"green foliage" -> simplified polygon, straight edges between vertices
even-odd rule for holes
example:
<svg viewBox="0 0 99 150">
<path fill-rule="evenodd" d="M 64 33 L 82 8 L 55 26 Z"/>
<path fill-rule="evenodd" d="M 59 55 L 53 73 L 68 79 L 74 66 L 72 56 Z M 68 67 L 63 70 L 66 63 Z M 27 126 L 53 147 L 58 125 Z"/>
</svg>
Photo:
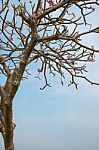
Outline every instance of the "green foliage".
<svg viewBox="0 0 99 150">
<path fill-rule="evenodd" d="M 21 11 L 25 8 L 24 7 L 23 5 L 19 5 L 14 9 L 17 11 Z"/>
</svg>

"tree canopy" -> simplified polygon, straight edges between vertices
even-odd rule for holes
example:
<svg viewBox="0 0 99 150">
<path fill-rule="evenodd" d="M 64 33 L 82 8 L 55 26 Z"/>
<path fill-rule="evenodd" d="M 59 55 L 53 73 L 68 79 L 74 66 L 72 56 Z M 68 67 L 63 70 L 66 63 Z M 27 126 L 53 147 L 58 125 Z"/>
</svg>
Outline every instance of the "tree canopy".
<svg viewBox="0 0 99 150">
<path fill-rule="evenodd" d="M 26 1 L 27 2 L 18 0 L 14 3 L 9 1 L 5 2 L 2 1 L 0 21 L 1 22 L 0 29 L 0 38 L 1 36 L 0 43 L 1 50 L 0 59 L 0 73 L 8 77 L 11 72 L 16 68 L 18 68 L 22 70 L 21 65 L 23 62 L 25 67 L 29 65 L 31 63 L 35 61 L 40 63 L 40 67 L 36 69 L 38 72 L 43 74 L 44 76 L 46 86 L 50 86 L 47 80 L 46 72 L 55 76 L 58 72 L 62 78 L 66 78 L 64 72 L 66 71 L 70 74 L 71 78 L 70 84 L 75 84 L 77 89 L 77 85 L 75 82 L 75 77 L 80 77 L 85 79 L 89 82 L 93 84 L 97 84 L 89 80 L 84 76 L 84 72 L 86 72 L 86 63 L 95 61 L 95 53 L 99 52 L 95 47 L 94 42 L 90 46 L 82 41 L 89 36 L 95 36 L 99 31 L 99 27 L 93 27 L 93 21 L 89 22 L 89 18 L 93 15 L 95 10 L 99 7 L 98 1 L 88 1 L 90 0 L 82 1 L 69 0 L 65 1 L 59 0 L 54 1 L 54 0 L 49 1 L 45 0 L 38 0 L 38 2 Z M 27 69 L 24 70 L 29 74 Z M 63 84 L 63 81 L 60 82 Z M 23 74 L 22 77 L 23 79 Z"/>
<path fill-rule="evenodd" d="M 14 150 L 13 139 L 13 132 L 15 125 L 12 121 L 12 102 L 22 80 L 30 74 L 28 68 L 30 63 L 32 67 L 38 63 L 39 67 L 37 68 L 38 78 L 40 78 L 41 73 L 44 77 L 45 85 L 40 89 L 43 90 L 47 86 L 51 86 L 48 80 L 48 76 L 52 75 L 53 76 L 60 75 L 61 83 L 63 86 L 63 80 L 68 72 L 71 78 L 69 85 L 74 84 L 77 89 L 77 84 L 74 78 L 81 78 L 87 81 L 92 84 L 99 85 L 99 83 L 89 80 L 86 76 L 87 69 L 85 64 L 94 62 L 96 54 L 99 53 L 99 49 L 96 49 L 95 43 L 93 43 L 92 38 L 96 37 L 96 35 L 99 35 L 99 25 L 95 26 L 93 18 L 95 13 L 99 8 L 99 0 L 39 0 L 35 1 L 29 0 L 18 0 L 14 1 L 8 0 L 1 0 L 0 7 L 0 76 L 4 77 L 5 81 L 4 85 L 0 85 L 0 131 L 3 136 L 6 150 Z"/>
</svg>

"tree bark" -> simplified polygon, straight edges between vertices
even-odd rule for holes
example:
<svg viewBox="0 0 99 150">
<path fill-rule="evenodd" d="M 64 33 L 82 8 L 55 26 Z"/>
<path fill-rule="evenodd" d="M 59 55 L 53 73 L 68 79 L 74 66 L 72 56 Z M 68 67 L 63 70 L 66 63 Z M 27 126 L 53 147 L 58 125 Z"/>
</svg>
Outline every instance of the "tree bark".
<svg viewBox="0 0 99 150">
<path fill-rule="evenodd" d="M 12 103 L 8 104 L 10 105 L 6 104 L 5 105 L 4 111 L 5 121 L 6 126 L 5 129 L 5 134 L 3 138 L 4 138 L 4 142 L 5 150 L 14 150 L 13 134 L 13 130 L 14 130 L 13 126 L 12 115 L 13 115 L 12 108 Z"/>
</svg>

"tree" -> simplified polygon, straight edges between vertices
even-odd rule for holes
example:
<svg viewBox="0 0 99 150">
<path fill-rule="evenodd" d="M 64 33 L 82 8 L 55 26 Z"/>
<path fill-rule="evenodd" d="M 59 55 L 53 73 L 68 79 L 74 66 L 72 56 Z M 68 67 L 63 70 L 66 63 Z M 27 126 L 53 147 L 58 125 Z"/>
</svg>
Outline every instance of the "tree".
<svg viewBox="0 0 99 150">
<path fill-rule="evenodd" d="M 13 135 L 15 125 L 13 122 L 13 115 L 12 106 L 13 100 L 23 79 L 26 79 L 29 74 L 28 68 L 29 64 L 33 65 L 33 62 L 38 63 L 40 67 L 37 68 L 38 76 L 36 77 L 40 78 L 40 74 L 42 74 L 44 78 L 45 84 L 41 89 L 42 90 L 48 86 L 49 87 L 51 86 L 48 81 L 48 75 L 52 75 L 55 76 L 59 74 L 61 78 L 61 82 L 62 86 L 66 71 L 70 75 L 71 79 L 69 85 L 74 84 L 77 89 L 77 84 L 74 78 L 80 78 L 84 79 L 92 84 L 99 85 L 99 84 L 94 82 L 90 80 L 85 76 L 85 72 L 87 72 L 86 67 L 87 62 L 91 63 L 95 61 L 95 56 L 98 51 L 93 44 L 89 46 L 82 41 L 88 37 L 95 36 L 95 34 L 99 34 L 99 26 L 93 27 L 93 22 L 89 22 L 88 18 L 93 15 L 94 12 L 99 6 L 98 0 L 62 0 L 38 0 L 37 2 L 30 0 L 25 2 L 25 1 L 18 0 L 12 3 L 10 0 L 1 0 L 0 9 L 0 69 L 0 73 L 2 77 L 4 77 L 5 81 L 4 85 L 0 85 L 0 131 L 3 137 L 4 141 L 5 150 L 14 150 Z"/>
</svg>

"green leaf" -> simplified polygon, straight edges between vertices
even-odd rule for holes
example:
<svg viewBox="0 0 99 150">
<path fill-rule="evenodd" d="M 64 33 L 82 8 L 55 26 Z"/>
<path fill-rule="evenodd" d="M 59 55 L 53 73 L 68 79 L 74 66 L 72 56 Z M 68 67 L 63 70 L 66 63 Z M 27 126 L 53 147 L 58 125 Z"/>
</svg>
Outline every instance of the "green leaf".
<svg viewBox="0 0 99 150">
<path fill-rule="evenodd" d="M 25 6 L 19 5 L 14 9 L 17 11 L 21 11 L 24 7 Z"/>
</svg>

